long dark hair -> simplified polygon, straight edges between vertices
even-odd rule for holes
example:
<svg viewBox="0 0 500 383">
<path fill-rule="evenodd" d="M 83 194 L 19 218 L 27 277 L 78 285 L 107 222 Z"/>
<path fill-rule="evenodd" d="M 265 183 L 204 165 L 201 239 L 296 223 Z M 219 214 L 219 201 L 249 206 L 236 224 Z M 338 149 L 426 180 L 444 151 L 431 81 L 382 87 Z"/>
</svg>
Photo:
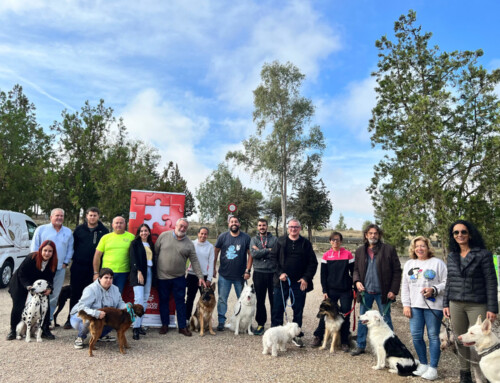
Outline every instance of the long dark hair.
<svg viewBox="0 0 500 383">
<path fill-rule="evenodd" d="M 481 249 L 485 249 L 486 248 L 481 234 L 477 228 L 471 223 L 465 220 L 460 219 L 452 223 L 449 228 L 449 247 L 450 251 L 456 253 L 460 253 L 460 247 L 454 238 L 453 231 L 454 226 L 458 224 L 462 224 L 462 225 L 466 226 L 469 233 L 469 247 L 472 248 L 477 247 Z"/>
<path fill-rule="evenodd" d="M 142 242 L 142 238 L 140 236 L 140 232 L 142 227 L 146 227 L 148 229 L 149 233 L 147 240 L 148 244 L 149 244 L 152 251 L 154 250 L 154 245 L 152 239 L 151 230 L 148 224 L 142 223 L 138 228 L 134 240 L 141 242 Z"/>
<path fill-rule="evenodd" d="M 32 258 L 36 260 L 36 268 L 40 270 L 41 270 L 41 266 L 43 261 L 42 252 L 43 248 L 47 246 L 49 246 L 52 248 L 53 252 L 52 256 L 49 260 L 47 266 L 53 272 L 55 272 L 57 268 L 58 262 L 57 252 L 55 243 L 53 241 L 49 240 L 45 240 L 40 246 L 38 250 L 38 251 L 33 253 Z"/>
</svg>

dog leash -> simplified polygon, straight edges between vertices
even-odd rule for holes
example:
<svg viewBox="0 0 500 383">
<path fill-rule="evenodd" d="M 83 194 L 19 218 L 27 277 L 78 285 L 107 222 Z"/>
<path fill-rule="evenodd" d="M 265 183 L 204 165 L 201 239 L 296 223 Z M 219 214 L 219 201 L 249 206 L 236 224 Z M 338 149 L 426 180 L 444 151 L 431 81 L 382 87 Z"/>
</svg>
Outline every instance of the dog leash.
<svg viewBox="0 0 500 383">
<path fill-rule="evenodd" d="M 353 305 L 351 309 L 351 310 L 344 314 L 343 312 L 342 315 L 344 318 L 344 319 L 353 312 L 353 330 L 351 331 L 355 331 L 356 327 L 356 315 L 355 311 L 356 303 L 356 292 L 357 291 L 353 290 Z"/>
<path fill-rule="evenodd" d="M 134 312 L 132 303 L 129 302 L 125 305 L 127 305 L 127 312 L 129 313 L 131 320 L 132 323 L 136 322 L 135 321 L 135 312 Z"/>
<path fill-rule="evenodd" d="M 289 278 L 287 277 L 288 284 L 289 288 L 289 297 L 291 304 L 289 305 L 287 305 L 286 301 L 285 301 L 283 288 L 281 279 L 280 281 L 280 285 L 282 297 L 284 308 L 285 319 L 287 323 L 289 322 L 288 320 L 286 308 L 289 307 L 293 307 L 294 303 L 295 303 L 295 299 L 292 288 L 291 287 L 291 282 Z"/>
<path fill-rule="evenodd" d="M 384 307 L 384 309 L 382 313 L 382 316 L 385 316 L 389 310 L 391 305 L 396 301 L 394 300 L 388 300 L 388 303 L 384 304 L 382 304 Z M 372 309 L 368 307 L 365 300 L 365 291 L 361 291 L 359 294 L 361 295 L 361 302 L 367 311 Z"/>
</svg>

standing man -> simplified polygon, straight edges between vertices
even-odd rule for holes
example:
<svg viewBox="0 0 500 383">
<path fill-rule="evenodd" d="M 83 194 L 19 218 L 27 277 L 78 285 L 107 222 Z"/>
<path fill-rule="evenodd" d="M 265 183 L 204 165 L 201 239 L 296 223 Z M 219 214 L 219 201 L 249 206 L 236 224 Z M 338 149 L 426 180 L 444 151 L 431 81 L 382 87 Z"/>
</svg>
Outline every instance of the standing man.
<svg viewBox="0 0 500 383">
<path fill-rule="evenodd" d="M 227 305 L 227 301 L 232 284 L 238 298 L 242 292 L 244 281 L 250 278 L 250 272 L 252 265 L 252 257 L 249 250 L 251 240 L 249 235 L 240 231 L 240 224 L 237 217 L 231 216 L 228 223 L 229 231 L 221 234 L 218 238 L 215 245 L 214 260 L 214 279 L 217 275 L 216 268 L 217 260 L 220 252 L 220 260 L 218 286 L 218 301 L 217 305 L 218 317 L 218 331 L 224 331 L 224 326 L 226 319 Z"/>
<path fill-rule="evenodd" d="M 395 299 L 399 291 L 401 281 L 402 271 L 399 259 L 396 251 L 393 246 L 380 242 L 383 234 L 380 228 L 375 224 L 369 224 L 364 231 L 364 245 L 358 248 L 355 253 L 355 260 L 353 276 L 353 282 L 358 292 L 357 301 L 361 302 L 360 309 L 360 315 L 371 309 L 374 301 L 377 302 L 378 309 L 391 329 L 393 328 L 390 312 L 390 305 Z M 358 321 L 357 346 L 351 353 L 352 357 L 365 353 L 367 332 L 367 326 Z"/>
<path fill-rule="evenodd" d="M 271 252 L 271 259 L 277 266 L 274 276 L 274 286 L 272 318 L 272 327 L 283 325 L 283 316 L 285 309 L 285 303 L 289 296 L 290 289 L 292 290 L 294 298 L 292 307 L 293 313 L 293 321 L 302 327 L 303 310 L 305 305 L 306 297 L 306 293 L 313 290 L 313 279 L 317 269 L 318 262 L 310 241 L 300 235 L 301 225 L 297 219 L 291 219 L 288 224 L 288 236 L 284 236 L 280 237 Z M 299 348 L 305 346 L 302 340 L 303 332 L 297 337 L 293 338 L 292 342 Z"/>
<path fill-rule="evenodd" d="M 31 243 L 31 252 L 38 251 L 41 244 L 46 240 L 51 240 L 55 243 L 58 257 L 58 261 L 57 270 L 54 277 L 52 293 L 50 297 L 50 323 L 44 321 L 42 331 L 42 337 L 48 339 L 55 339 L 54 335 L 50 332 L 49 327 L 51 321 L 53 320 L 53 314 L 57 305 L 57 301 L 64 282 L 66 269 L 71 261 L 73 254 L 73 238 L 71 230 L 67 227 L 63 226 L 64 218 L 64 210 L 60 208 L 56 208 L 51 211 L 49 224 L 41 225 L 35 231 L 33 239 Z"/>
<path fill-rule="evenodd" d="M 250 244 L 251 248 L 250 250 L 252 257 L 254 270 L 253 279 L 257 302 L 256 319 L 258 326 L 254 333 L 256 335 L 262 335 L 265 329 L 264 327 L 267 320 L 267 315 L 265 303 L 267 294 L 270 302 L 271 312 L 273 308 L 273 278 L 276 266 L 270 259 L 270 253 L 273 247 L 277 243 L 277 238 L 268 232 L 268 221 L 262 218 L 258 220 L 258 234 L 252 238 Z"/>
<path fill-rule="evenodd" d="M 176 306 L 178 327 L 178 332 L 186 336 L 192 336 L 192 334 L 186 326 L 186 307 L 184 298 L 186 293 L 186 280 L 185 276 L 187 260 L 189 259 L 193 269 L 199 281 L 197 284 L 205 286 L 204 277 L 197 257 L 195 248 L 193 243 L 186 235 L 189 224 L 185 217 L 177 220 L 174 231 L 168 231 L 161 233 L 155 244 L 155 250 L 154 265 L 158 282 L 158 289 L 160 301 L 160 314 L 162 325 L 159 334 L 167 334 L 169 327 L 169 301 L 170 291 L 173 294 Z"/>
<path fill-rule="evenodd" d="M 99 220 L 100 212 L 97 207 L 91 207 L 86 212 L 86 222 L 76 227 L 73 234 L 74 242 L 74 250 L 73 261 L 71 266 L 70 283 L 71 288 L 70 309 L 80 300 L 84 288 L 93 282 L 93 261 L 96 248 L 100 240 L 104 235 L 110 232 Z M 64 326 L 65 329 L 72 329 L 68 315 L 68 320 Z"/>
<path fill-rule="evenodd" d="M 116 216 L 112 222 L 112 226 L 113 232 L 107 234 L 102 237 L 98 244 L 94 255 L 93 264 L 94 273 L 92 279 L 97 280 L 100 268 L 110 268 L 114 273 L 113 284 L 119 288 L 121 294 L 128 278 L 130 270 L 129 248 L 131 242 L 135 237 L 133 234 L 126 231 L 126 220 L 121 216 Z"/>
</svg>

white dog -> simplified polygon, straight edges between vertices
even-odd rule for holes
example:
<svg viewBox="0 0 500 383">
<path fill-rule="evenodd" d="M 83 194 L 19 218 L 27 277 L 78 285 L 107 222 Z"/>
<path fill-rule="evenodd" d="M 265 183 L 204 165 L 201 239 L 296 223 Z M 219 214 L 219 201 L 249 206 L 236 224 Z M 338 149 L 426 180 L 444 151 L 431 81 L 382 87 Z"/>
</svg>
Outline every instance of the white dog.
<svg viewBox="0 0 500 383">
<path fill-rule="evenodd" d="M 41 279 L 35 281 L 29 291 L 31 295 L 30 299 L 27 300 L 25 307 L 22 313 L 22 319 L 16 327 L 16 338 L 20 340 L 25 333 L 26 335 L 26 342 L 31 342 L 31 335 L 33 335 L 37 329 L 36 338 L 37 342 L 42 342 L 41 334 L 42 332 L 42 326 L 45 315 L 48 309 L 48 298 L 44 293 L 50 287 L 47 281 Z"/>
<path fill-rule="evenodd" d="M 246 329 L 249 335 L 254 335 L 251 326 L 253 317 L 255 316 L 256 308 L 256 296 L 253 284 L 250 286 L 246 285 L 241 294 L 239 299 L 234 308 L 234 313 L 230 320 L 226 323 L 225 327 L 235 332 L 235 335 L 239 335 L 240 327 L 244 330 Z"/>
<path fill-rule="evenodd" d="M 269 354 L 270 349 L 272 356 L 277 357 L 278 355 L 278 351 L 286 351 L 286 344 L 295 337 L 296 337 L 300 334 L 301 330 L 297 323 L 291 322 L 283 326 L 272 327 L 265 331 L 262 341 L 263 343 L 263 355 Z"/>
<path fill-rule="evenodd" d="M 486 319 L 481 323 L 481 316 L 478 316 L 476 324 L 470 327 L 467 333 L 461 335 L 457 338 L 465 346 L 469 347 L 474 346 L 481 359 L 479 363 L 480 368 L 485 377 L 492 383 L 500 383 L 500 342 L 497 336 L 492 331 L 492 325 L 489 319 Z"/>
<path fill-rule="evenodd" d="M 397 373 L 402 376 L 412 376 L 417 367 L 417 365 L 411 353 L 385 322 L 381 314 L 375 310 L 371 310 L 360 316 L 360 321 L 368 327 L 368 338 L 373 350 L 377 357 L 377 365 L 371 367 L 376 370 L 385 368 L 387 360 L 389 367 L 389 372 L 393 373 Z"/>
</svg>

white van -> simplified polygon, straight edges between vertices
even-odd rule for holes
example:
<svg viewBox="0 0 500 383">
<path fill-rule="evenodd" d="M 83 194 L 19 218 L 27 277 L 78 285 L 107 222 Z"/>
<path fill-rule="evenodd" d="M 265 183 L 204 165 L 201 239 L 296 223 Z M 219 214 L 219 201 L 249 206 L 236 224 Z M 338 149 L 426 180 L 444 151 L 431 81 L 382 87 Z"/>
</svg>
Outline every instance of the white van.
<svg viewBox="0 0 500 383">
<path fill-rule="evenodd" d="M 33 235 L 37 226 L 30 217 L 22 213 L 0 210 L 0 288 L 6 287 L 15 271 L 30 252 L 30 246 Z"/>
</svg>

